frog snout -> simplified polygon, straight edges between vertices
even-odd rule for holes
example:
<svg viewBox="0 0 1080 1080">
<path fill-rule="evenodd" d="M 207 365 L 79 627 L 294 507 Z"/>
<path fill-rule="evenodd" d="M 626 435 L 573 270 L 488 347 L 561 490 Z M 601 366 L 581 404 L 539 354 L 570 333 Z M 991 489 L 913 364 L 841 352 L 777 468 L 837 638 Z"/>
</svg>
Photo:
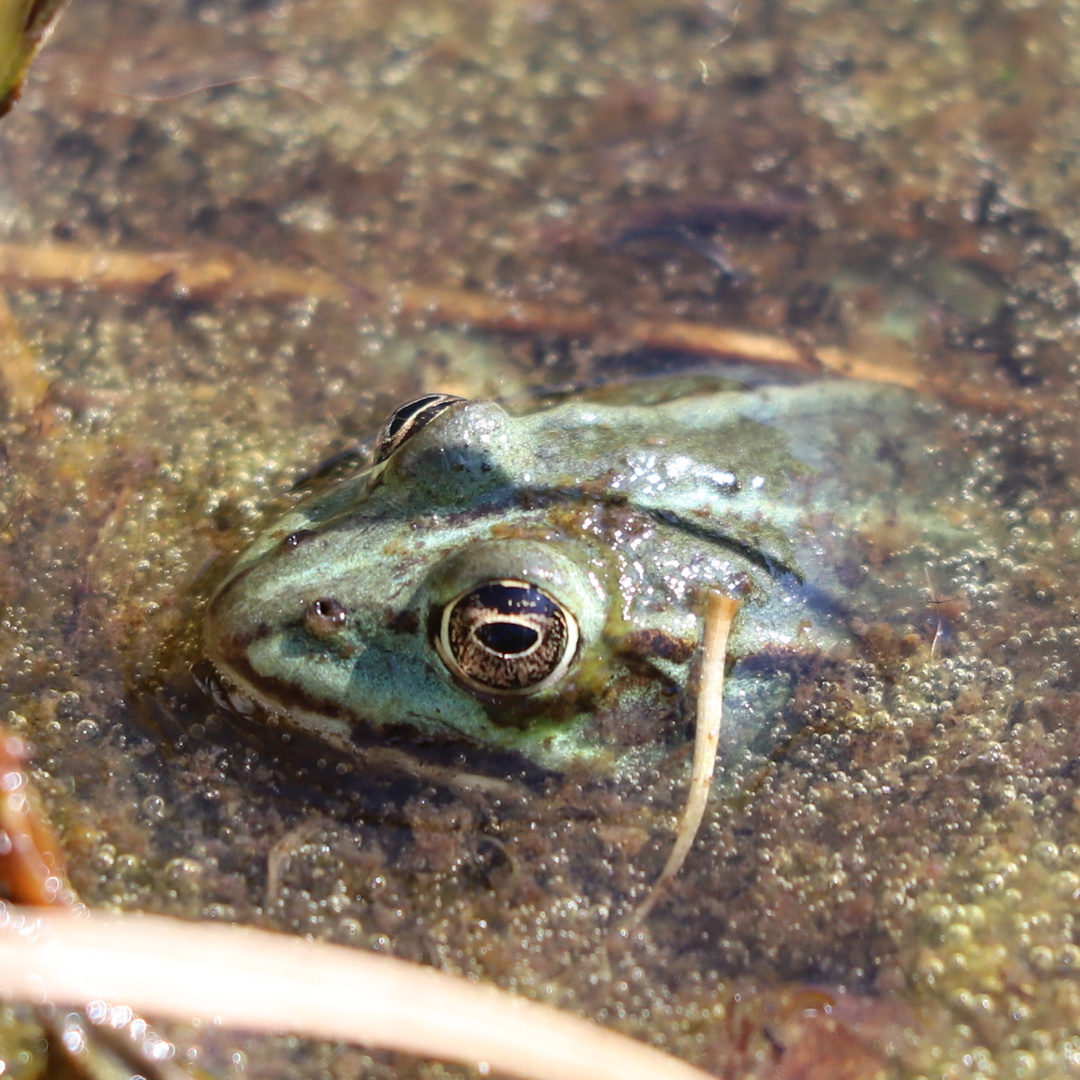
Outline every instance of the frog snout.
<svg viewBox="0 0 1080 1080">
<path fill-rule="evenodd" d="M 211 599 L 206 611 L 203 629 L 205 652 L 214 664 L 228 673 L 241 667 L 253 642 L 259 634 L 259 626 L 244 616 L 245 606 L 237 588 L 239 582 L 234 579 L 225 583 Z"/>
</svg>

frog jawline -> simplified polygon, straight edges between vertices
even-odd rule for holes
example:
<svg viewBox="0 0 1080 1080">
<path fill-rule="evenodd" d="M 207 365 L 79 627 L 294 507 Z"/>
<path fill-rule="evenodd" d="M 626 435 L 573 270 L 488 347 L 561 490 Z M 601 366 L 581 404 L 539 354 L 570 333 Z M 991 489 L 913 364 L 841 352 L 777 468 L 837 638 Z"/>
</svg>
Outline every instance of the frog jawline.
<svg viewBox="0 0 1080 1080">
<path fill-rule="evenodd" d="M 535 783 L 545 775 L 545 770 L 538 770 L 526 759 L 519 773 L 509 769 L 504 777 L 432 762 L 417 754 L 414 747 L 364 745 L 360 747 L 354 742 L 352 726 L 345 722 L 299 710 L 286 712 L 268 702 L 232 672 L 215 667 L 216 689 L 209 690 L 215 702 L 233 711 L 241 718 L 280 719 L 299 735 L 321 740 L 350 761 L 355 761 L 358 752 L 365 763 L 426 784 L 461 792 L 478 793 L 505 799 L 520 800 L 528 789 L 523 784 Z"/>
<path fill-rule="evenodd" d="M 357 751 L 355 737 L 357 725 L 363 725 L 370 731 L 377 733 L 387 730 L 384 726 L 327 702 L 327 712 L 316 711 L 295 701 L 282 706 L 284 692 L 294 699 L 298 696 L 295 690 L 281 685 L 275 690 L 263 691 L 233 665 L 212 657 L 213 665 L 229 690 L 272 717 L 278 718 L 299 729 L 320 736 L 342 753 L 353 757 Z M 524 733 L 519 744 L 505 737 L 505 733 L 492 724 L 491 740 L 487 742 L 472 738 L 462 732 L 448 730 L 442 737 L 425 736 L 406 721 L 392 726 L 396 730 L 410 730 L 420 744 L 444 745 L 455 742 L 463 746 L 510 755 L 542 771 L 560 772 L 572 765 L 604 762 L 609 755 L 603 748 L 595 747 L 583 750 L 578 740 L 581 724 L 571 725 L 558 732 L 545 732 L 532 746 L 522 745 L 528 741 L 528 732 Z M 546 750 L 537 744 L 544 740 L 551 745 Z"/>
<path fill-rule="evenodd" d="M 318 733 L 339 749 L 351 753 L 354 749 L 351 744 L 351 724 L 347 719 L 309 710 L 299 706 L 283 707 L 280 702 L 262 692 L 247 678 L 240 674 L 234 666 L 226 664 L 219 659 L 212 658 L 216 670 L 230 690 L 230 697 L 234 693 L 271 717 L 280 718 L 298 726 Z"/>
</svg>

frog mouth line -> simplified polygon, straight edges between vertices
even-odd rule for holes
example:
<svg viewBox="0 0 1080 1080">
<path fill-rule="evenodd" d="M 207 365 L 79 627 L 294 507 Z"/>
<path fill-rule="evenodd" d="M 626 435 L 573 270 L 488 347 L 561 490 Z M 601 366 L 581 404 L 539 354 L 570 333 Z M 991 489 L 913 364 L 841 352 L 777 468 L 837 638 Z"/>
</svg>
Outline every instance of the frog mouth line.
<svg viewBox="0 0 1080 1080">
<path fill-rule="evenodd" d="M 257 672 L 245 654 L 241 652 L 227 657 L 220 654 L 211 658 L 216 668 L 236 689 L 256 702 L 259 706 L 276 715 L 286 715 L 298 710 L 315 714 L 325 719 L 347 722 L 352 714 L 347 709 L 333 702 L 314 699 L 283 680 Z"/>
</svg>

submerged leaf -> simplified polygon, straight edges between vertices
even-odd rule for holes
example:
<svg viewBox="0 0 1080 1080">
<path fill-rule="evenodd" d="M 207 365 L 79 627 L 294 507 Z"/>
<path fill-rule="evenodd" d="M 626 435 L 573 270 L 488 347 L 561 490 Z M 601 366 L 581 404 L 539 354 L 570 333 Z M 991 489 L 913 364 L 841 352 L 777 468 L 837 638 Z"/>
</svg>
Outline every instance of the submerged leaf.
<svg viewBox="0 0 1080 1080">
<path fill-rule="evenodd" d="M 18 99 L 30 64 L 48 37 L 68 0 L 0 0 L 0 117 L 6 114 Z"/>
</svg>

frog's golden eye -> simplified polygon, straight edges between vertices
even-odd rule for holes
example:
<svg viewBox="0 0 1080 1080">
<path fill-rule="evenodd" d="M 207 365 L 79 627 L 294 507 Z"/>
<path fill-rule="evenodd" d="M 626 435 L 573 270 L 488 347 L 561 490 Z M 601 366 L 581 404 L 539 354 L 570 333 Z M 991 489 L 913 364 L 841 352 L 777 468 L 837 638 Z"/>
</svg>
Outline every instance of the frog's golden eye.
<svg viewBox="0 0 1080 1080">
<path fill-rule="evenodd" d="M 541 588 L 526 581 L 501 579 L 482 582 L 456 597 L 443 608 L 435 646 L 444 663 L 459 680 L 479 692 L 503 696 L 522 696 L 536 693 L 560 681 L 576 657 L 579 638 L 578 624 L 572 614 Z"/>
<path fill-rule="evenodd" d="M 391 415 L 376 436 L 373 452 L 373 464 L 378 464 L 388 459 L 405 441 L 452 405 L 466 399 L 453 395 L 436 393 L 425 395 L 399 406 Z"/>
</svg>

